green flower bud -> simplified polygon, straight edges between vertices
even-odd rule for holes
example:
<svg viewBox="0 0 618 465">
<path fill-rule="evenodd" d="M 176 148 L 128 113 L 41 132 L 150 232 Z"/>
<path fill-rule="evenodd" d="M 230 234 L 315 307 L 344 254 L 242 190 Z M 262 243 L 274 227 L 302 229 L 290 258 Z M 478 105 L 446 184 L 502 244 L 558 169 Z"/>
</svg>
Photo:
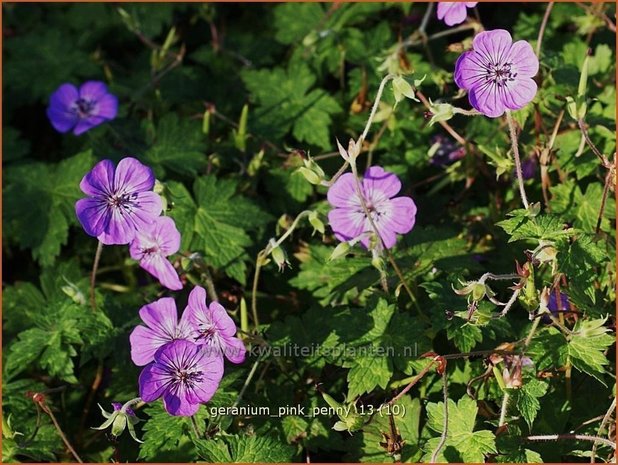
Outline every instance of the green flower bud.
<svg viewBox="0 0 618 465">
<path fill-rule="evenodd" d="M 430 102 L 430 111 L 432 115 L 429 123 L 429 127 L 438 122 L 450 120 L 454 116 L 455 112 L 455 108 L 451 105 L 446 103 L 435 103 Z"/>
<path fill-rule="evenodd" d="M 333 261 L 345 256 L 349 252 L 350 248 L 350 245 L 346 242 L 342 242 L 338 245 L 337 245 L 331 254 L 328 260 L 329 261 Z"/>
<path fill-rule="evenodd" d="M 324 235 L 325 232 L 325 226 L 323 222 L 319 219 L 318 214 L 317 212 L 313 211 L 308 215 L 308 219 L 310 223 L 313 227 L 314 228 L 314 232 L 317 231 Z"/>
</svg>

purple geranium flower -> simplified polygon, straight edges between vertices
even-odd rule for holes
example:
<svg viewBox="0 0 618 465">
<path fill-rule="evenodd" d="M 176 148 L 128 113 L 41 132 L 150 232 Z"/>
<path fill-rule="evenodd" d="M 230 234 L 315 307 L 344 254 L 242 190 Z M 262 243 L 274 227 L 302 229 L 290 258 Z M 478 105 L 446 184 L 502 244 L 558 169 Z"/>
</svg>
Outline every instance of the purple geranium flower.
<svg viewBox="0 0 618 465">
<path fill-rule="evenodd" d="M 134 239 L 130 244 L 130 253 L 132 258 L 140 262 L 140 266 L 158 279 L 162 285 L 172 290 L 181 290 L 183 286 L 174 267 L 166 257 L 175 253 L 180 249 L 180 234 L 177 229 L 173 220 L 168 217 L 159 217 L 150 225 L 146 226 L 142 229 L 137 231 Z"/>
<path fill-rule="evenodd" d="M 142 371 L 139 378 L 139 394 L 144 402 L 151 402 L 163 396 L 164 406 L 168 413 L 177 416 L 190 416 L 196 413 L 201 403 L 207 402 L 215 394 L 223 374 L 223 359 L 213 351 L 204 350 L 198 345 L 186 340 L 176 340 L 161 347 L 154 355 L 154 362 L 145 367 Z"/>
<path fill-rule="evenodd" d="M 192 338 L 196 344 L 214 348 L 208 352 L 223 354 L 230 362 L 238 364 L 244 362 L 246 350 L 243 342 L 235 336 L 237 329 L 235 323 L 224 308 L 217 302 L 212 301 L 208 307 L 206 303 L 206 292 L 201 286 L 197 286 L 190 292 L 188 305 L 183 315 L 191 324 L 193 329 Z"/>
<path fill-rule="evenodd" d="M 560 291 L 560 299 L 561 309 L 558 304 L 558 300 L 554 291 L 553 290 L 550 294 L 547 308 L 553 313 L 556 314 L 560 312 L 570 311 L 571 309 L 570 303 L 566 294 Z"/>
<path fill-rule="evenodd" d="M 379 166 L 373 166 L 367 170 L 362 181 L 362 194 L 385 248 L 391 248 L 396 244 L 397 233 L 402 234 L 409 232 L 415 224 L 416 206 L 413 200 L 409 197 L 393 197 L 401 190 L 401 182 L 395 174 L 387 172 Z M 369 248 L 370 236 L 373 231 L 371 224 L 362 207 L 360 198 L 355 185 L 356 181 L 352 173 L 345 173 L 329 189 L 327 196 L 329 202 L 334 208 L 328 213 L 329 222 L 337 238 L 341 241 L 349 241 L 358 238 L 365 247 Z"/>
<path fill-rule="evenodd" d="M 532 179 L 536 176 L 537 168 L 537 158 L 533 156 L 522 161 L 521 167 L 522 169 L 522 176 L 524 180 L 528 180 Z"/>
<path fill-rule="evenodd" d="M 137 230 L 142 229 L 153 223 L 162 211 L 162 201 L 158 194 L 151 191 L 154 185 L 155 179 L 152 170 L 135 159 L 129 157 L 121 160 L 116 168 L 110 160 L 103 160 L 96 164 L 92 170 L 84 176 L 80 184 L 81 190 L 90 197 L 76 201 L 76 208 L 77 217 L 87 234 L 97 237 L 104 244 L 127 244 L 133 240 Z"/>
<path fill-rule="evenodd" d="M 449 26 L 451 26 L 462 23 L 467 17 L 467 8 L 472 8 L 476 6 L 478 2 L 438 2 L 437 13 L 438 19 L 443 20 Z"/>
<path fill-rule="evenodd" d="M 186 317 L 186 311 L 181 318 L 180 322 L 178 322 L 177 308 L 174 299 L 169 297 L 165 297 L 144 306 L 139 311 L 140 317 L 147 326 L 139 325 L 132 331 L 130 336 L 131 352 L 131 357 L 134 363 L 139 366 L 143 366 L 153 361 L 156 351 L 162 346 L 172 341 L 180 339 L 187 339 L 191 336 L 192 329 Z"/>
<path fill-rule="evenodd" d="M 78 89 L 72 84 L 68 83 L 62 84 L 51 96 L 47 114 L 53 127 L 62 134 L 72 130 L 75 135 L 79 135 L 98 125 L 115 118 L 118 107 L 118 101 L 116 97 L 108 92 L 107 87 L 102 81 L 87 81 Z"/>
<path fill-rule="evenodd" d="M 511 35 L 505 30 L 498 29 L 479 33 L 473 40 L 473 50 L 465 52 L 456 61 L 454 77 L 456 83 L 459 87 L 468 91 L 470 104 L 477 110 L 489 117 L 499 117 L 507 110 L 516 110 L 522 108 L 533 99 L 537 91 L 537 86 L 532 78 L 537 74 L 539 65 L 538 60 L 530 44 L 523 40 L 512 43 Z"/>
</svg>

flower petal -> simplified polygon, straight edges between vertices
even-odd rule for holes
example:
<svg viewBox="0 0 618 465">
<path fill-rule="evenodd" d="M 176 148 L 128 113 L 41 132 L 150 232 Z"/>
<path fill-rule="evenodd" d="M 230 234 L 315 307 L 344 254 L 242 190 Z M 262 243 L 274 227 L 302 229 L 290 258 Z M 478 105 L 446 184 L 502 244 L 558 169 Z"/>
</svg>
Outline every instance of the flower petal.
<svg viewBox="0 0 618 465">
<path fill-rule="evenodd" d="M 515 81 L 508 82 L 508 86 L 504 96 L 504 103 L 508 109 L 514 110 L 518 110 L 533 100 L 537 92 L 537 85 L 534 80 L 525 77 L 523 78 L 516 78 Z"/>
<path fill-rule="evenodd" d="M 354 175 L 351 173 L 345 173 L 339 177 L 333 185 L 328 189 L 327 198 L 330 204 L 335 207 L 349 207 L 358 206 L 360 209 L 360 200 L 356 191 Z"/>
<path fill-rule="evenodd" d="M 107 228 L 110 220 L 110 213 L 105 203 L 98 199 L 94 198 L 85 198 L 77 201 L 75 206 L 77 218 L 87 234 L 94 237 L 101 235 L 103 231 Z"/>
<path fill-rule="evenodd" d="M 114 183 L 115 190 L 118 192 L 127 193 L 146 191 L 152 190 L 155 182 L 155 177 L 153 172 L 150 168 L 143 164 L 138 160 L 132 157 L 127 157 L 120 160 L 116 168 Z"/>
<path fill-rule="evenodd" d="M 451 26 L 462 23 L 466 19 L 467 15 L 466 3 L 454 2 L 439 2 L 437 11 L 438 19 L 443 19 L 446 25 Z"/>
<path fill-rule="evenodd" d="M 539 65 L 539 61 L 530 44 L 526 40 L 521 40 L 514 43 L 510 49 L 508 61 L 512 64 L 512 71 L 517 74 L 517 78 L 529 77 L 533 77 L 538 73 Z"/>
<path fill-rule="evenodd" d="M 191 403 L 187 397 L 188 391 L 182 387 L 179 387 L 175 389 L 168 389 L 163 395 L 164 409 L 170 414 L 174 416 L 192 416 L 199 410 L 200 404 L 198 403 Z"/>
<path fill-rule="evenodd" d="M 163 216 L 157 218 L 155 222 L 155 230 L 156 242 L 164 256 L 168 256 L 178 252 L 179 248 L 180 248 L 181 236 L 172 218 Z"/>
<path fill-rule="evenodd" d="M 226 358 L 232 363 L 236 364 L 240 364 L 244 362 L 246 354 L 246 349 L 244 344 L 242 340 L 236 337 L 227 337 L 222 339 L 222 350 Z"/>
<path fill-rule="evenodd" d="M 145 254 L 140 261 L 140 266 L 159 280 L 162 285 L 172 290 L 179 290 L 183 288 L 182 282 L 180 280 L 178 274 L 170 261 L 158 253 L 152 253 L 148 254 Z"/>
<path fill-rule="evenodd" d="M 401 183 L 398 177 L 393 173 L 385 171 L 382 167 L 376 166 L 372 166 L 365 172 L 362 183 L 363 187 L 363 191 L 366 198 L 366 201 L 375 204 L 384 199 L 390 198 L 396 195 L 401 189 Z"/>
<path fill-rule="evenodd" d="M 113 192 L 115 167 L 112 161 L 106 159 L 97 163 L 83 178 L 80 184 L 80 189 L 85 193 L 92 196 L 107 195 Z"/>
<path fill-rule="evenodd" d="M 135 215 L 123 213 L 125 212 L 119 208 L 109 208 L 108 211 L 109 220 L 105 228 L 98 238 L 103 244 L 108 245 L 127 244 L 131 242 L 135 236 L 136 230 L 135 222 L 132 217 Z"/>
<path fill-rule="evenodd" d="M 483 63 L 489 63 L 500 64 L 504 62 L 510 51 L 512 43 L 512 37 L 508 31 L 501 29 L 497 29 L 495 30 L 485 31 L 478 34 L 474 37 L 473 44 L 473 50 L 480 55 Z"/>
<path fill-rule="evenodd" d="M 359 237 L 364 231 L 365 216 L 358 206 L 358 211 L 351 208 L 336 208 L 330 211 L 328 214 L 329 223 L 337 239 L 341 241 L 348 241 Z"/>
<path fill-rule="evenodd" d="M 468 51 L 461 54 L 457 60 L 455 65 L 454 80 L 458 87 L 469 91 L 471 89 L 476 86 L 486 82 L 486 71 L 483 64 L 481 56 L 472 51 Z"/>
<path fill-rule="evenodd" d="M 160 196 L 154 192 L 150 191 L 146 191 L 137 193 L 133 200 L 132 198 L 133 209 L 129 215 L 134 223 L 135 229 L 140 230 L 155 222 L 161 213 L 163 209 L 162 201 Z"/>
<path fill-rule="evenodd" d="M 165 297 L 141 307 L 139 314 L 142 321 L 160 337 L 166 340 L 172 340 L 179 336 L 177 333 L 177 327 L 178 317 L 176 304 L 173 298 L 169 297 Z"/>
<path fill-rule="evenodd" d="M 151 363 L 142 370 L 138 380 L 140 396 L 144 402 L 151 402 L 162 396 L 166 388 L 169 381 L 169 377 L 161 367 L 155 363 Z"/>
<path fill-rule="evenodd" d="M 79 91 L 79 97 L 85 100 L 90 101 L 97 101 L 103 98 L 108 94 L 108 90 L 107 86 L 104 82 L 100 81 L 87 81 L 81 85 Z"/>
<path fill-rule="evenodd" d="M 138 366 L 142 366 L 146 365 L 154 360 L 154 356 L 159 347 L 171 341 L 166 336 L 154 330 L 141 325 L 138 325 L 132 332 L 129 337 L 131 348 L 131 360 Z"/>
<path fill-rule="evenodd" d="M 235 335 L 237 331 L 236 325 L 223 306 L 217 302 L 213 301 L 209 307 L 212 320 L 216 327 L 218 332 L 222 335 L 231 337 Z"/>
<path fill-rule="evenodd" d="M 86 118 L 77 120 L 78 122 L 73 131 L 74 135 L 78 136 L 98 125 L 99 125 L 106 121 L 102 118 L 95 116 L 91 116 Z"/>
<path fill-rule="evenodd" d="M 103 118 L 106 120 L 111 120 L 115 118 L 117 114 L 118 108 L 118 101 L 117 97 L 111 94 L 107 94 L 99 100 L 98 100 L 94 110 L 93 111 L 93 115 Z"/>
<path fill-rule="evenodd" d="M 402 197 L 404 196 L 390 199 L 388 204 L 384 211 L 384 213 L 380 219 L 380 224 L 387 224 L 389 229 L 400 234 L 404 234 L 410 231 L 414 227 L 417 208 L 413 200 L 409 197 Z"/>
<path fill-rule="evenodd" d="M 469 101 L 474 108 L 488 117 L 494 118 L 502 116 L 506 109 L 504 101 L 504 91 L 504 87 L 501 88 L 489 81 L 481 85 L 474 87 L 469 94 Z"/>
<path fill-rule="evenodd" d="M 224 368 L 223 360 L 220 354 L 207 348 L 202 346 L 200 349 L 200 358 L 196 360 L 195 370 L 202 372 L 200 383 L 194 383 L 194 388 L 187 390 L 186 398 L 189 402 L 196 403 L 204 403 L 209 401 L 215 393 L 223 376 Z"/>
</svg>

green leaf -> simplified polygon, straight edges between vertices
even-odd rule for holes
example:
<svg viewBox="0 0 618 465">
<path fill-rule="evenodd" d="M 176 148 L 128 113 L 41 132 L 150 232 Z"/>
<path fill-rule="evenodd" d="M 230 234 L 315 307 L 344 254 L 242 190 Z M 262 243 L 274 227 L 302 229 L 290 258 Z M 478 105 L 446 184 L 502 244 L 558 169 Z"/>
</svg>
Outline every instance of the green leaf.
<svg viewBox="0 0 618 465">
<path fill-rule="evenodd" d="M 545 240 L 553 240 L 568 236 L 573 233 L 572 229 L 566 228 L 564 222 L 559 216 L 550 214 L 540 215 L 533 218 L 528 215 L 525 209 L 511 211 L 508 215 L 513 217 L 499 222 L 496 224 L 503 229 L 511 236 L 508 242 L 513 242 L 519 240 L 528 240 L 532 239 Z"/>
<path fill-rule="evenodd" d="M 295 455 L 294 448 L 288 445 L 266 436 L 241 436 L 235 435 L 209 440 L 203 440 L 197 441 L 197 447 L 200 457 L 207 461 L 214 462 L 252 463 L 259 462 L 268 463 L 291 462 Z"/>
<path fill-rule="evenodd" d="M 155 132 L 149 138 L 150 148 L 144 153 L 144 160 L 155 172 L 158 177 L 162 176 L 167 170 L 189 176 L 195 176 L 207 163 L 201 125 L 199 121 L 188 118 L 179 119 L 175 113 L 168 113 L 159 120 Z"/>
<path fill-rule="evenodd" d="M 286 70 L 280 68 L 243 71 L 242 77 L 245 84 L 255 100 L 259 105 L 255 112 L 254 131 L 261 133 L 272 133 L 274 137 L 281 137 L 290 131 L 298 141 L 316 145 L 324 149 L 332 146 L 329 129 L 332 122 L 332 115 L 342 110 L 336 100 L 319 88 L 311 90 L 315 83 L 315 77 L 304 63 L 294 63 Z"/>
<path fill-rule="evenodd" d="M 75 212 L 75 202 L 84 195 L 78 187 L 82 178 L 92 167 L 95 161 L 90 151 L 86 151 L 55 164 L 41 163 L 37 162 L 20 165 L 6 170 L 5 177 L 6 186 L 4 194 L 6 205 L 3 216 L 9 237 L 16 241 L 22 249 L 31 249 L 33 257 L 43 266 L 53 265 L 63 245 L 68 241 L 69 225 L 78 224 Z"/>
<path fill-rule="evenodd" d="M 532 429 L 532 425 L 541 406 L 538 399 L 544 396 L 548 389 L 548 384 L 542 381 L 535 379 L 530 379 L 525 382 L 521 389 L 511 390 L 512 398 L 521 414 L 527 423 L 529 428 Z"/>
<path fill-rule="evenodd" d="M 195 447 L 189 436 L 190 426 L 190 421 L 189 417 L 172 416 L 164 410 L 162 403 L 159 401 L 148 406 L 144 411 L 150 418 L 144 423 L 142 439 L 144 443 L 140 445 L 138 459 L 150 461 L 167 461 L 171 459 L 177 461 L 194 461 L 196 457 Z M 198 412 L 198 418 L 202 418 L 203 412 Z"/>
<path fill-rule="evenodd" d="M 218 180 L 213 176 L 206 176 L 197 179 L 194 184 L 195 201 L 183 186 L 176 183 L 170 183 L 171 197 L 176 206 L 169 212 L 178 222 L 178 226 L 183 232 L 182 248 L 203 254 L 208 264 L 223 271 L 230 277 L 243 284 L 246 282 L 246 262 L 251 260 L 245 249 L 254 244 L 248 231 L 255 231 L 266 224 L 271 218 L 251 201 L 236 194 L 237 183 L 232 180 Z"/>
<path fill-rule="evenodd" d="M 438 461 L 463 462 L 484 462 L 487 454 L 496 453 L 495 438 L 493 433 L 487 430 L 473 431 L 478 410 L 476 402 L 468 397 L 462 397 L 456 404 L 452 399 L 448 399 L 448 423 L 447 440 L 438 457 Z M 427 408 L 428 421 L 427 426 L 434 431 L 441 433 L 444 425 L 444 402 L 428 403 Z M 441 440 L 438 436 L 427 441 L 424 447 L 426 455 L 423 460 L 429 459 Z"/>
<path fill-rule="evenodd" d="M 598 183 L 589 184 L 584 195 L 579 187 L 572 179 L 557 185 L 551 188 L 552 197 L 550 204 L 553 212 L 573 221 L 575 227 L 589 233 L 595 233 L 597 220 L 599 215 L 602 197 L 603 186 Z M 605 207 L 601 229 L 607 231 L 611 231 L 612 227 L 610 220 L 615 219 L 615 201 L 612 196 L 608 196 Z"/>
<path fill-rule="evenodd" d="M 315 28 L 319 26 L 325 14 L 322 4 L 316 3 L 304 3 L 300 4 L 288 3 L 284 3 L 275 7 L 274 12 L 274 25 L 276 30 L 275 37 L 280 43 L 288 45 L 301 40 Z"/>
<path fill-rule="evenodd" d="M 573 334 L 569 338 L 568 344 L 562 348 L 562 352 L 568 362 L 572 363 L 575 368 L 592 376 L 605 385 L 603 377 L 605 373 L 604 367 L 609 364 L 604 352 L 607 348 L 615 343 L 615 338 L 609 335 L 610 329 L 604 326 L 608 319 L 597 319 L 595 320 L 578 320 L 573 330 Z"/>
<path fill-rule="evenodd" d="M 371 392 L 378 386 L 385 390 L 393 374 L 393 368 L 391 360 L 386 355 L 375 355 L 380 352 L 376 352 L 376 354 L 369 354 L 365 356 L 359 356 L 350 361 L 344 363 L 344 367 L 350 368 L 347 378 L 348 382 L 348 399 L 351 400 L 367 392 Z M 379 351 L 379 346 L 370 346 L 369 350 L 374 350 Z"/>
</svg>

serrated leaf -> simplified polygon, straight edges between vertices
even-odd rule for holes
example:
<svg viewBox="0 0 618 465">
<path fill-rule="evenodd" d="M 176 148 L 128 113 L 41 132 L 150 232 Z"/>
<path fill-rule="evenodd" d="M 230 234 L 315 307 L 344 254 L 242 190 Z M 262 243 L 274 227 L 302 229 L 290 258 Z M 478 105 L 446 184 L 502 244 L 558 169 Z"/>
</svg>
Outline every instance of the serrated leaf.
<svg viewBox="0 0 618 465">
<path fill-rule="evenodd" d="M 378 355 L 377 351 L 376 353 L 357 357 L 350 361 L 344 363 L 344 367 L 350 368 L 347 378 L 348 382 L 348 399 L 351 400 L 365 393 L 373 391 L 378 386 L 385 390 L 393 374 L 393 367 L 390 358 L 384 355 Z M 375 345 L 368 350 L 379 350 Z"/>
<path fill-rule="evenodd" d="M 200 440 L 196 442 L 198 452 L 203 459 L 212 462 L 253 463 L 257 462 L 268 463 L 291 462 L 295 454 L 293 448 L 288 445 L 265 436 L 239 436 L 235 435 L 211 440 Z"/>
<path fill-rule="evenodd" d="M 445 461 L 475 462 L 479 463 L 484 462 L 487 454 L 496 452 L 495 437 L 493 433 L 487 430 L 473 431 L 478 410 L 476 402 L 468 397 L 462 397 L 456 404 L 452 399 L 448 399 L 448 423 L 447 440 L 436 460 Z M 444 402 L 427 404 L 428 427 L 437 432 L 442 432 L 444 421 Z M 427 441 L 424 448 L 426 454 L 425 459 L 429 458 L 441 440 L 438 436 Z M 445 455 L 449 449 L 457 451 L 454 456 L 451 452 L 447 461 Z"/>
<path fill-rule="evenodd" d="M 213 176 L 206 176 L 197 179 L 194 184 L 195 201 L 183 186 L 175 183 L 170 184 L 175 205 L 169 215 L 174 217 L 183 231 L 183 246 L 193 251 L 202 253 L 209 265 L 223 270 L 227 275 L 243 284 L 246 282 L 246 261 L 251 260 L 245 249 L 254 243 L 248 232 L 257 230 L 270 220 L 270 216 L 264 212 L 251 201 L 236 194 L 237 182 L 230 180 L 218 180 Z"/>
<path fill-rule="evenodd" d="M 149 141 L 150 147 L 144 154 L 144 160 L 154 171 L 159 178 L 168 170 L 180 174 L 194 176 L 206 165 L 207 160 L 201 126 L 199 121 L 186 118 L 180 119 L 173 113 L 168 113 L 159 120 L 154 132 Z"/>
<path fill-rule="evenodd" d="M 342 110 L 336 100 L 321 89 L 311 89 L 315 83 L 315 77 L 304 63 L 293 63 L 287 70 L 280 68 L 243 71 L 242 77 L 245 84 L 255 100 L 260 106 L 256 109 L 253 124 L 257 133 L 272 133 L 277 137 L 281 137 L 291 131 L 297 140 L 313 144 L 325 149 L 331 146 L 330 132 L 331 116 Z"/>
<path fill-rule="evenodd" d="M 529 428 L 532 429 L 532 425 L 541 406 L 538 399 L 542 397 L 546 394 L 548 387 L 547 383 L 536 379 L 528 379 L 520 389 L 512 390 L 513 399 L 518 409 L 528 425 Z"/>
<path fill-rule="evenodd" d="M 79 184 L 82 178 L 92 167 L 96 161 L 89 150 L 64 160 L 57 164 L 35 163 L 24 164 L 7 169 L 5 175 L 6 187 L 3 195 L 6 201 L 3 217 L 10 237 L 18 243 L 21 248 L 31 249 L 33 257 L 43 266 L 53 265 L 60 252 L 61 246 L 67 243 L 69 226 L 77 223 L 74 207 L 76 201 L 85 195 L 79 190 Z"/>
<path fill-rule="evenodd" d="M 610 346 L 615 343 L 615 338 L 607 334 L 611 330 L 604 326 L 606 319 L 598 319 L 596 320 L 578 320 L 572 334 L 569 338 L 568 344 L 562 348 L 562 353 L 566 358 L 566 360 L 571 362 L 575 368 L 592 376 L 605 385 L 603 377 L 605 372 L 604 368 L 609 362 L 603 352 Z"/>
</svg>

